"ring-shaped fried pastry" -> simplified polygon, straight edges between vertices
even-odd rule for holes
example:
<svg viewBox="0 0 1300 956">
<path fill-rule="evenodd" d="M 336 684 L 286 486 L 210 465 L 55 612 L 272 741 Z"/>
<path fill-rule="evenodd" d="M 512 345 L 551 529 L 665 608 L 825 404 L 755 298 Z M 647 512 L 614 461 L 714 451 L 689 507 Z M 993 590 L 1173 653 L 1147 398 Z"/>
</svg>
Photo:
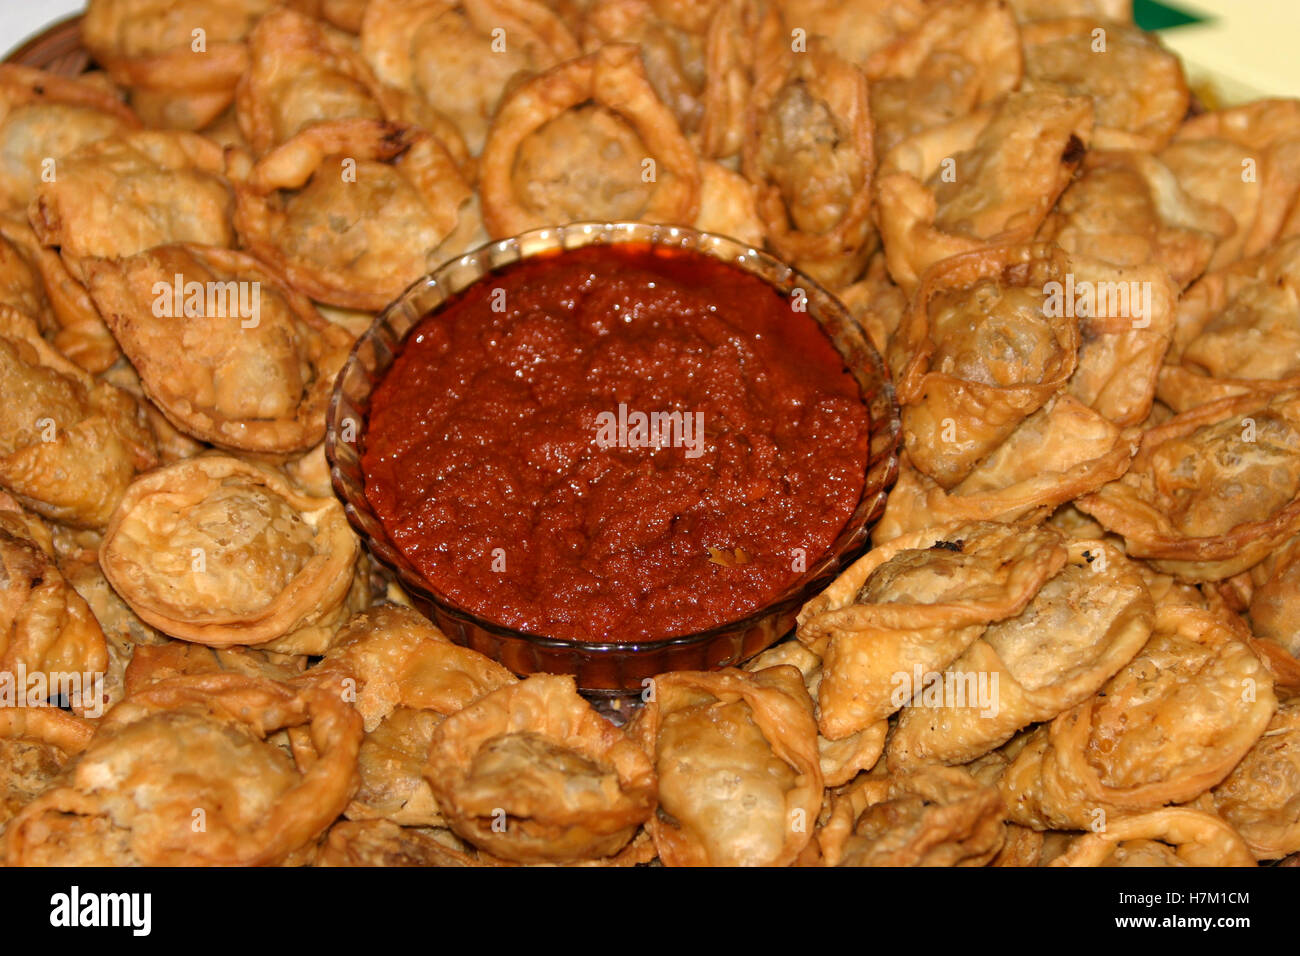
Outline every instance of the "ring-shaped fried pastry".
<svg viewBox="0 0 1300 956">
<path fill-rule="evenodd" d="M 997 790 L 978 781 L 962 768 L 932 766 L 905 773 L 866 777 L 833 798 L 831 816 L 817 836 L 827 866 L 983 866 L 999 853 L 1006 838 L 1005 813 Z"/>
<path fill-rule="evenodd" d="M 822 800 L 823 784 L 812 703 L 799 670 L 791 665 L 779 665 L 751 673 L 732 669 L 715 672 L 683 671 L 656 676 L 652 698 L 637 717 L 631 731 L 654 762 L 659 781 L 659 809 L 647 826 L 665 866 L 786 866 L 792 864 L 811 840 Z"/>
<path fill-rule="evenodd" d="M 1045 865 L 1056 867 L 1083 867 L 1124 866 L 1128 867 L 1195 866 L 1203 867 L 1254 866 L 1255 862 L 1241 836 L 1226 822 L 1213 814 L 1185 807 L 1172 807 L 1108 822 L 1104 830 L 1088 833 L 1072 841 L 1066 850 Z"/>
<path fill-rule="evenodd" d="M 613 43 L 526 80 L 505 97 L 493 121 L 481 159 L 480 186 L 484 223 L 492 237 L 510 236 L 538 226 L 574 219 L 622 218 L 687 225 L 693 222 L 699 207 L 700 177 L 698 158 L 668 108 L 658 98 L 647 78 L 637 46 Z M 554 146 L 572 149 L 574 139 L 589 138 L 606 164 L 572 179 L 566 168 L 543 161 Z M 517 166 L 527 159 L 546 172 L 547 182 L 534 173 L 517 182 Z M 529 160 L 533 142 L 541 149 L 543 159 Z M 580 214 L 570 205 L 576 196 L 585 204 Z"/>
<path fill-rule="evenodd" d="M 797 638 L 822 656 L 824 673 L 819 691 L 818 714 L 819 731 L 830 740 L 840 739 L 862 730 L 898 710 L 922 688 L 909 686 L 918 667 L 923 675 L 943 670 L 983 633 L 988 624 L 1020 614 L 1043 584 L 1063 567 L 1068 557 L 1063 537 L 1052 528 L 984 523 L 944 525 L 899 537 L 869 552 L 802 608 L 798 616 Z"/>
<path fill-rule="evenodd" d="M 103 528 L 135 473 L 156 465 L 154 442 L 142 409 L 128 393 L 94 379 L 66 359 L 40 337 L 33 319 L 0 305 L 0 390 L 6 398 L 0 405 L 0 484 L 20 499 L 23 504 L 44 517 L 83 528 Z"/>
<path fill-rule="evenodd" d="M 882 157 L 876 176 L 876 214 L 891 276 L 910 295 L 926 268 L 943 259 L 1000 243 L 1027 241 L 1035 234 L 1085 156 L 1092 129 L 1092 100 L 1046 92 L 1014 92 L 986 108 L 906 138 Z"/>
<path fill-rule="evenodd" d="M 543 2 L 528 0 L 371 0 L 365 12 L 360 34 L 360 51 L 380 80 L 432 105 L 458 128 L 475 156 L 481 151 L 491 122 L 512 82 L 523 76 L 542 72 L 581 54 L 577 43 L 563 21 Z"/>
<path fill-rule="evenodd" d="M 305 296 L 293 290 L 261 262 L 242 252 L 180 244 L 157 247 L 128 258 L 84 260 L 88 287 L 102 315 L 139 375 L 142 389 L 177 428 L 189 435 L 227 449 L 279 454 L 304 451 L 323 440 L 330 389 L 352 343 L 352 336 L 320 315 Z"/>
<path fill-rule="evenodd" d="M 343 119 L 312 124 L 244 170 L 242 161 L 234 167 L 236 202 L 234 222 L 241 240 L 253 255 L 275 268 L 295 290 L 333 306 L 378 312 L 412 282 L 443 261 L 467 249 L 481 233 L 474 194 L 448 150 L 433 134 L 418 128 L 369 119 Z"/>
<path fill-rule="evenodd" d="M 92 743 L 68 765 L 54 784 L 16 816 L 5 834 L 9 865 L 269 865 L 300 861 L 345 806 L 355 786 L 355 764 L 361 738 L 361 719 L 350 706 L 332 693 L 239 674 L 212 674 L 174 678 L 149 686 L 116 706 L 101 722 Z M 266 737 L 280 729 L 308 726 L 317 759 L 302 769 Z"/>
<path fill-rule="evenodd" d="M 813 38 L 806 53 L 783 53 L 756 85 L 748 119 L 742 163 L 745 176 L 758 187 L 758 209 L 773 249 L 783 258 L 831 288 L 848 285 L 863 271 L 875 243 L 871 216 L 872 180 L 875 158 L 867 79 L 861 69 L 837 56 L 822 39 Z"/>
<path fill-rule="evenodd" d="M 1154 627 L 1155 607 L 1136 564 L 1103 540 L 1071 540 L 1069 561 L 1059 573 L 1045 583 L 1021 614 L 992 625 L 935 680 L 942 692 L 934 701 L 923 691 L 902 711 L 888 743 L 887 763 L 892 772 L 927 762 L 963 764 L 1003 744 L 1024 727 L 1053 718 L 1091 696 L 1144 646 Z"/>
<path fill-rule="evenodd" d="M 446 719 L 435 729 L 424 772 L 452 829 L 464 839 L 495 856 L 518 862 L 566 862 L 614 855 L 631 841 L 637 829 L 653 812 L 656 796 L 655 774 L 649 758 L 621 730 L 603 718 L 579 696 L 572 676 L 536 675 L 487 694 Z"/>
<path fill-rule="evenodd" d="M 1049 284 L 1067 282 L 1068 261 L 1059 248 L 1046 244 L 997 246 L 948 259 L 927 272 L 892 342 L 891 365 L 900 370 L 896 392 L 901 406 L 904 442 L 913 466 L 950 490 L 1011 435 L 1018 425 L 1060 391 L 1077 367 L 1080 335 L 1074 309 L 1047 309 Z"/>
<path fill-rule="evenodd" d="M 244 643 L 283 653 L 322 653 L 338 627 L 370 592 L 356 580 L 361 548 L 337 499 L 308 497 L 274 468 L 219 455 L 202 455 L 151 472 L 131 484 L 108 525 L 100 552 L 100 563 L 109 582 L 143 620 L 167 634 L 216 647 Z"/>
<path fill-rule="evenodd" d="M 1115 818 L 1192 800 L 1222 781 L 1262 735 L 1277 706 L 1271 677 L 1232 621 L 1198 608 L 1164 606 L 1157 609 L 1155 629 L 1147 645 L 1091 698 L 1035 730 L 998 782 L 1013 821 L 1039 829 L 1089 829 L 1103 819 L 1109 828 Z"/>
<path fill-rule="evenodd" d="M 1077 501 L 1075 505 L 1109 530 L 1124 537 L 1129 555 L 1146 559 L 1157 570 L 1190 582 L 1223 580 L 1252 567 L 1300 531 L 1300 393 L 1293 392 L 1274 397 L 1251 395 L 1215 401 L 1181 414 L 1147 431 L 1126 475 Z"/>
</svg>

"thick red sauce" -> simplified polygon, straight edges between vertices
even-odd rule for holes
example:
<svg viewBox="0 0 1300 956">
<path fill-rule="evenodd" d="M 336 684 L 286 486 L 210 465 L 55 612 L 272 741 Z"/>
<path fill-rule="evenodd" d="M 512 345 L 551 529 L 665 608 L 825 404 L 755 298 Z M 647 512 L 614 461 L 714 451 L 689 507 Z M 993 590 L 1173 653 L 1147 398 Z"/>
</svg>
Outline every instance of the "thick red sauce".
<svg viewBox="0 0 1300 956">
<path fill-rule="evenodd" d="M 864 481 L 869 421 L 856 384 L 814 320 L 758 278 L 702 254 L 627 244 L 591 247 L 523 261 L 472 286 L 418 325 L 373 397 L 363 459 L 368 499 L 393 540 L 439 594 L 478 617 L 538 635 L 587 641 L 635 641 L 688 634 L 742 618 L 769 603 L 825 553 L 857 505 Z M 684 412 L 677 421 L 659 420 L 660 447 L 635 447 L 651 437 L 634 414 Z M 687 429 L 703 420 L 702 438 Z"/>
</svg>

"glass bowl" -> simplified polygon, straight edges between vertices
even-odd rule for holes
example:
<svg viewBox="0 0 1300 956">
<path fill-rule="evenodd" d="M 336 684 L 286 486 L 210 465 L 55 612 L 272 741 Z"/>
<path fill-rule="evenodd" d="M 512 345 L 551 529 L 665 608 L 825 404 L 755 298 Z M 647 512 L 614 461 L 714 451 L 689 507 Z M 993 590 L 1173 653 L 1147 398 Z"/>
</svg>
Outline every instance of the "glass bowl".
<svg viewBox="0 0 1300 956">
<path fill-rule="evenodd" d="M 375 558 L 393 572 L 420 611 L 458 643 L 477 650 L 521 675 L 541 672 L 574 674 L 581 689 L 593 695 L 617 696 L 640 692 L 645 679 L 672 670 L 711 669 L 738 664 L 767 648 L 791 631 L 798 610 L 868 547 L 870 528 L 884 510 L 886 492 L 898 473 L 897 451 L 901 426 L 893 389 L 882 361 L 846 308 L 814 281 L 776 259 L 734 239 L 681 227 L 624 222 L 616 223 L 579 223 L 530 231 L 512 238 L 488 243 L 450 261 L 412 285 L 382 313 L 356 343 L 336 381 L 327 417 L 326 453 L 334 486 L 350 521 Z M 858 384 L 871 416 L 869 459 L 862 493 L 856 508 L 829 550 L 774 602 L 744 618 L 692 634 L 635 643 L 593 643 L 540 636 L 489 622 L 456 606 L 429 584 L 393 543 L 365 496 L 362 462 L 370 395 L 392 364 L 410 330 L 452 296 L 500 268 L 535 255 L 591 245 L 629 242 L 648 243 L 705 253 L 759 277 L 786 296 L 803 289 L 809 315 L 822 327 Z"/>
</svg>

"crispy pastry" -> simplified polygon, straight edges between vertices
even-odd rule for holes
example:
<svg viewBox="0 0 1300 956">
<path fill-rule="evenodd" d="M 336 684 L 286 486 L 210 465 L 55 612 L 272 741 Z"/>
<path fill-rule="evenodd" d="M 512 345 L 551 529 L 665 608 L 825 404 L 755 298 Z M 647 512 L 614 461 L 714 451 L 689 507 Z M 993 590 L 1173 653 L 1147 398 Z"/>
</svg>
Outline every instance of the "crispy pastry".
<svg viewBox="0 0 1300 956">
<path fill-rule="evenodd" d="M 484 221 L 492 237 L 510 236 L 534 227 L 579 219 L 636 219 L 649 222 L 692 223 L 699 208 L 700 172 L 696 154 L 648 80 L 637 46 L 614 42 L 522 82 L 505 97 L 492 123 L 481 160 L 481 193 Z M 574 154 L 586 156 L 584 163 L 573 164 Z"/>
<path fill-rule="evenodd" d="M 797 638 L 823 657 L 824 675 L 819 689 L 818 720 L 821 734 L 834 741 L 860 731 L 900 709 L 920 688 L 911 686 L 916 668 L 924 675 L 944 669 L 975 641 L 989 624 L 1020 614 L 1044 582 L 1063 567 L 1068 556 L 1062 535 L 1050 528 L 984 523 L 944 525 L 899 537 L 873 550 L 846 570 L 824 592 L 805 604 L 798 617 Z"/>
<path fill-rule="evenodd" d="M 5 707 L 0 710 L 0 866 L 5 864 L 4 833 L 11 819 L 46 788 L 70 758 L 85 748 L 94 733 L 94 723 L 53 707 Z"/>
<path fill-rule="evenodd" d="M 823 785 L 812 705 L 801 674 L 794 666 L 782 665 L 751 673 L 730 669 L 715 672 L 681 671 L 655 677 L 652 697 L 633 725 L 632 732 L 653 761 L 659 778 L 659 809 L 647 825 L 660 858 L 665 866 L 788 866 L 810 842 L 822 799 Z"/>
<path fill-rule="evenodd" d="M 1147 431 L 1127 475 L 1076 501 L 1076 506 L 1098 520 L 1105 528 L 1124 537 L 1129 555 L 1147 559 L 1156 570 L 1193 582 L 1221 580 L 1248 569 L 1300 531 L 1300 392 L 1271 398 L 1254 396 L 1222 399 L 1193 409 Z"/>
<path fill-rule="evenodd" d="M 18 497 L 23 504 L 47 518 L 86 528 L 103 528 L 134 474 L 155 464 L 153 441 L 142 411 L 131 396 L 110 385 L 97 382 L 42 340 L 32 319 L 0 305 L 0 484 Z"/>
<path fill-rule="evenodd" d="M 1090 697 L 1144 646 L 1152 632 L 1156 610 L 1137 567 L 1122 552 L 1100 540 L 1072 540 L 1069 561 L 1061 571 L 1046 582 L 1021 614 L 992 625 L 966 651 L 902 710 L 887 747 L 888 765 L 892 772 L 926 762 L 965 763 L 1003 744 L 1024 727 L 1052 718 Z"/>
<path fill-rule="evenodd" d="M 451 828 L 462 838 L 497 857 L 518 862 L 566 862 L 613 855 L 628 844 L 655 807 L 655 775 L 649 759 L 634 742 L 595 711 L 578 695 L 571 676 L 537 675 L 489 693 L 446 719 L 434 730 L 425 775 Z"/>
<path fill-rule="evenodd" d="M 1300 850 L 1300 700 L 1294 699 L 1282 704 L 1259 739 L 1225 779 L 1210 793 L 1215 811 L 1237 830 L 1258 860 L 1278 859 Z"/>
<path fill-rule="evenodd" d="M 98 84 L 13 64 L 0 64 L 0 207 L 24 209 L 34 196 L 37 183 L 59 174 L 58 160 L 81 145 L 140 127 L 139 119 L 118 98 Z"/>
<path fill-rule="evenodd" d="M 1280 645 L 1294 657 L 1300 657 L 1300 536 L 1269 555 L 1249 573 L 1254 586 L 1248 604 L 1248 612 L 1252 630 L 1256 637 L 1273 641 Z"/>
<path fill-rule="evenodd" d="M 300 452 L 322 441 L 325 413 L 333 380 L 351 345 L 351 335 L 321 317 L 308 300 L 249 255 L 235 251 L 184 245 L 166 245 L 123 259 L 89 259 L 84 264 L 91 295 L 140 376 L 143 390 L 180 431 L 227 449 L 272 453 Z"/>
<path fill-rule="evenodd" d="M 818 734 L 817 740 L 820 766 L 825 786 L 829 788 L 848 784 L 859 772 L 870 770 L 882 755 L 889 726 L 888 719 L 882 719 L 864 729 L 839 740 L 830 740 Z M 745 671 L 755 672 L 781 665 L 795 666 L 803 676 L 805 688 L 815 704 L 818 700 L 823 671 L 821 658 L 796 640 L 786 640 L 755 657 L 743 667 Z"/>
<path fill-rule="evenodd" d="M 204 127 L 230 105 L 237 80 L 249 62 L 245 40 L 257 19 L 274 6 L 272 0 L 91 0 L 81 25 L 82 42 L 116 83 L 132 90 L 135 108 L 152 125 L 196 130 Z"/>
<path fill-rule="evenodd" d="M 1024 47 L 1025 90 L 1052 90 L 1066 95 L 1091 97 L 1096 111 L 1092 145 L 1101 149 L 1139 149 L 1154 153 L 1169 142 L 1187 114 L 1190 95 L 1179 58 L 1163 47 L 1155 35 L 1129 24 L 1101 21 L 1086 16 L 1036 21 L 1021 28 Z"/>
<path fill-rule="evenodd" d="M 1297 292 L 1300 285 L 1300 237 L 1273 245 L 1268 251 L 1207 274 L 1188 289 L 1179 302 L 1173 354 L 1160 374 L 1158 394 L 1161 401 L 1180 412 L 1226 397 L 1254 394 L 1269 395 L 1300 389 L 1300 312 L 1297 308 Z"/>
<path fill-rule="evenodd" d="M 1006 837 L 1005 812 L 996 789 L 978 782 L 962 768 L 926 767 L 908 773 L 866 777 L 833 798 L 831 817 L 818 835 L 826 866 L 983 866 L 999 853 Z"/>
<path fill-rule="evenodd" d="M 952 489 L 1013 433 L 1016 427 L 1064 387 L 1078 364 L 1079 326 L 1072 309 L 1046 309 L 1047 284 L 1067 281 L 1068 260 L 1058 248 L 1041 244 L 999 246 L 951 258 L 927 273 L 892 343 L 891 365 L 900 370 L 896 392 L 902 409 L 903 439 L 913 465 L 946 489 Z"/>
<path fill-rule="evenodd" d="M 702 159 L 699 164 L 700 180 L 700 204 L 693 226 L 698 230 L 730 236 L 759 248 L 763 245 L 766 229 L 758 213 L 755 187 L 741 175 L 714 161 Z"/>
<path fill-rule="evenodd" d="M 267 865 L 306 861 L 315 840 L 342 811 L 355 787 L 355 764 L 361 737 L 361 718 L 335 694 L 238 674 L 211 674 L 173 678 L 143 689 L 113 709 L 100 724 L 94 740 L 62 772 L 55 782 L 13 819 L 5 835 L 9 865 Z M 302 768 L 266 737 L 285 727 L 308 726 L 316 759 Z"/>
<path fill-rule="evenodd" d="M 1260 737 L 1277 707 L 1272 679 L 1230 620 L 1193 607 L 1159 607 L 1154 633 L 1142 651 L 1102 687 L 1098 694 L 1034 731 L 998 783 L 1013 821 L 1039 829 L 1089 829 L 1100 824 L 1111 827 L 1115 818 L 1191 800 L 1220 783 Z"/>
<path fill-rule="evenodd" d="M 472 650 L 451 643 L 443 633 L 413 610 L 382 604 L 354 617 L 342 628 L 323 661 L 303 678 L 313 683 L 337 687 L 364 717 L 366 734 L 359 757 L 360 789 L 344 813 L 352 820 L 382 818 L 406 826 L 446 825 L 423 772 L 433 732 L 443 719 L 490 692 L 516 682 L 514 676 L 502 666 Z"/>
<path fill-rule="evenodd" d="M 1286 219 L 1300 192 L 1300 102 L 1291 99 L 1258 100 L 1241 106 L 1206 113 L 1188 120 L 1158 158 L 1174 172 L 1184 190 L 1199 199 L 1217 204 L 1234 217 L 1237 228 L 1219 244 L 1208 267 L 1213 271 L 1265 251 L 1283 232 Z"/>
<path fill-rule="evenodd" d="M 481 232 L 474 194 L 447 148 L 433 134 L 417 128 L 368 119 L 342 119 L 312 124 L 250 166 L 238 158 L 232 168 L 236 194 L 235 227 L 251 254 L 275 268 L 294 289 L 317 300 L 345 308 L 379 311 L 417 278 L 475 243 Z"/>
<path fill-rule="evenodd" d="M 62 159 L 57 180 L 41 183 L 28 213 L 37 236 L 45 246 L 57 246 L 72 273 L 80 279 L 80 261 L 88 256 L 124 257 L 167 242 L 189 242 L 222 247 L 233 245 L 230 187 L 224 177 L 222 148 L 198 134 L 144 129 L 102 139 L 80 147 Z"/>
<path fill-rule="evenodd" d="M 988 104 L 1019 86 L 1024 67 L 1020 32 L 1006 0 L 948 0 L 929 9 L 921 25 L 874 53 L 865 65 L 870 82 L 871 110 L 876 129 L 876 149 L 883 155 L 907 137 L 958 118 Z"/>
<path fill-rule="evenodd" d="M 1172 807 L 1108 822 L 1104 830 L 1086 834 L 1072 841 L 1064 852 L 1045 865 L 1059 867 L 1091 867 L 1112 866 L 1135 867 L 1194 866 L 1204 867 L 1253 866 L 1255 862 L 1241 836 L 1227 823 L 1212 814 L 1181 807 Z"/>
<path fill-rule="evenodd" d="M 470 0 L 460 3 L 449 0 L 370 0 L 361 25 L 360 44 L 362 54 L 380 80 L 433 105 L 460 130 L 474 155 L 481 152 L 488 128 L 510 83 L 520 76 L 538 73 L 579 55 L 578 44 L 560 18 L 540 0 Z"/>
<path fill-rule="evenodd" d="M 787 44 L 792 43 L 791 33 L 799 29 L 804 39 L 819 36 L 828 40 L 836 54 L 851 63 L 866 64 L 873 53 L 920 25 L 930 13 L 922 0 L 778 0 L 774 4 L 783 18 L 783 34 Z"/>
<path fill-rule="evenodd" d="M 204 455 L 155 470 L 131 484 L 108 525 L 100 553 L 101 567 L 111 584 L 141 618 L 169 635 L 216 647 L 243 644 L 283 653 L 323 653 L 341 622 L 369 598 L 369 588 L 357 571 L 360 547 L 337 500 L 308 497 L 272 467 L 216 455 Z"/>
<path fill-rule="evenodd" d="M 1067 188 L 1040 230 L 1039 238 L 1053 240 L 1071 254 L 1083 254 L 1121 266 L 1160 265 L 1180 290 L 1204 273 L 1219 243 L 1236 231 L 1236 223 L 1225 208 L 1196 197 L 1184 190 L 1171 170 L 1153 154 L 1136 150 L 1094 150 L 1085 157 L 1081 176 Z"/>
<path fill-rule="evenodd" d="M 1041 91 L 1012 93 L 992 105 L 905 139 L 882 157 L 876 180 L 877 217 L 892 278 L 910 294 L 927 267 L 948 257 L 985 248 L 991 244 L 1024 241 L 1033 236 L 1079 166 L 1092 136 L 1092 100 Z"/>
<path fill-rule="evenodd" d="M 449 831 L 422 827 L 400 826 L 385 820 L 341 820 L 332 826 L 311 865 L 321 867 L 458 867 L 474 865 L 471 857 L 459 839 Z"/>
<path fill-rule="evenodd" d="M 748 118 L 742 163 L 745 176 L 758 187 L 758 207 L 772 247 L 781 257 L 831 288 L 848 285 L 861 273 L 875 244 L 871 218 L 872 174 L 875 163 L 867 79 L 862 70 L 837 56 L 825 41 L 815 37 L 806 53 L 785 52 L 779 60 L 769 63 L 756 84 Z"/>
</svg>

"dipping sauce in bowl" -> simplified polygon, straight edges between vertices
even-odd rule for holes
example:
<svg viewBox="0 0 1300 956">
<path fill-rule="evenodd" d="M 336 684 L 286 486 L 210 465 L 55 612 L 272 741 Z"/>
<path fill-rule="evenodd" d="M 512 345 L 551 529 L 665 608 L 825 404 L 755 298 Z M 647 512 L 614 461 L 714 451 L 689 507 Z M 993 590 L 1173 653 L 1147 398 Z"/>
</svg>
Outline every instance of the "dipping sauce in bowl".
<svg viewBox="0 0 1300 956">
<path fill-rule="evenodd" d="M 627 223 L 568 223 L 485 244 L 446 263 L 405 290 L 357 341 L 334 385 L 324 445 L 335 490 L 354 529 L 415 605 L 451 638 L 520 673 L 569 673 L 589 695 L 640 695 L 657 673 L 736 666 L 790 633 L 800 608 L 864 551 L 897 473 L 901 423 L 885 365 L 847 309 L 812 280 L 762 251 L 730 238 L 677 226 Z"/>
<path fill-rule="evenodd" d="M 363 462 L 366 498 L 391 540 L 432 588 L 455 605 L 486 621 L 545 637 L 596 643 L 641 642 L 691 634 L 744 618 L 779 597 L 830 549 L 863 497 L 872 423 L 857 382 L 800 295 L 785 295 L 756 275 L 691 249 L 628 242 L 587 246 L 525 258 L 470 286 L 416 324 L 372 396 Z"/>
</svg>

